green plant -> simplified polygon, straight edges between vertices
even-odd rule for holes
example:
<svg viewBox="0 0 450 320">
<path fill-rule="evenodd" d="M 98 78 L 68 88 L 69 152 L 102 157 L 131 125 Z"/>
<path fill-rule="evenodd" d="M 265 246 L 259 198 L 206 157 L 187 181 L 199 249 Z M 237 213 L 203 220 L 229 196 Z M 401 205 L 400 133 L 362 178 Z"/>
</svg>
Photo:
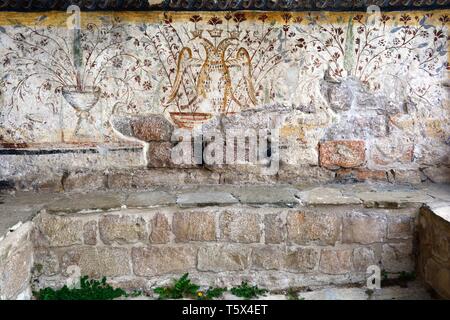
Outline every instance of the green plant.
<svg viewBox="0 0 450 320">
<path fill-rule="evenodd" d="M 414 281 L 416 279 L 416 275 L 415 272 L 409 272 L 404 271 L 400 272 L 398 279 L 401 281 L 405 282 Z"/>
<path fill-rule="evenodd" d="M 80 278 L 80 288 L 69 288 L 65 286 L 57 290 L 50 288 L 45 288 L 33 293 L 34 296 L 39 300 L 110 300 L 124 296 L 127 296 L 126 292 L 119 288 L 114 288 L 106 283 L 106 277 L 104 277 L 100 280 L 89 280 L 89 276 L 84 276 Z"/>
<path fill-rule="evenodd" d="M 209 289 L 204 292 L 202 291 L 198 291 L 197 294 L 197 299 L 200 300 L 210 300 L 218 298 L 222 296 L 224 292 L 225 292 L 229 289 L 225 288 L 207 288 Z"/>
<path fill-rule="evenodd" d="M 192 281 L 188 279 L 188 272 L 179 279 L 174 281 L 173 286 L 163 287 L 158 287 L 154 289 L 154 292 L 159 295 L 159 299 L 180 299 L 184 297 L 195 297 L 199 288 L 199 286 L 190 282 Z"/>
<path fill-rule="evenodd" d="M 289 301 L 290 300 L 299 300 L 298 292 L 296 292 L 293 288 L 289 288 L 286 294 L 286 295 Z"/>
<path fill-rule="evenodd" d="M 365 293 L 367 294 L 369 300 L 370 299 L 371 299 L 374 293 L 374 290 L 370 289 L 366 289 Z"/>
<path fill-rule="evenodd" d="M 267 291 L 268 290 L 258 288 L 257 286 L 249 286 L 247 282 L 242 282 L 240 286 L 234 287 L 231 289 L 231 293 L 237 297 L 241 297 L 247 299 L 255 298 L 261 295 L 264 295 Z"/>
</svg>

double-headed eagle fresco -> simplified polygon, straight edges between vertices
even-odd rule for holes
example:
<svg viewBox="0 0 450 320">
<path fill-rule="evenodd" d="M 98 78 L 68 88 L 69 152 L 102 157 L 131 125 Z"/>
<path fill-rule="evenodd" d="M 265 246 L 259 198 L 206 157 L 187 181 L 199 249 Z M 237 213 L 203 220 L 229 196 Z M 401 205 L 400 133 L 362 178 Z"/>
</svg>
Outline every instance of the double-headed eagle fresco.
<svg viewBox="0 0 450 320">
<path fill-rule="evenodd" d="M 252 77 L 252 63 L 251 58 L 247 50 L 243 47 L 237 48 L 239 32 L 230 32 L 230 36 L 222 40 L 216 45 L 216 39 L 220 37 L 222 30 L 216 29 L 209 31 L 213 41 L 203 37 L 201 31 L 197 32 L 193 40 L 198 38 L 200 40 L 205 52 L 205 57 L 202 59 L 193 57 L 192 49 L 188 47 L 183 47 L 178 54 L 176 77 L 171 90 L 166 101 L 166 105 L 173 103 L 176 98 L 180 95 L 180 91 L 184 85 L 183 79 L 188 76 L 192 76 L 192 69 L 196 68 L 199 72 L 195 72 L 195 91 L 193 97 L 189 99 L 187 107 L 196 106 L 195 110 L 200 110 L 204 112 L 219 113 L 224 114 L 237 112 L 241 110 L 257 104 L 257 100 Z M 226 50 L 232 45 L 236 45 L 236 49 Z"/>
</svg>

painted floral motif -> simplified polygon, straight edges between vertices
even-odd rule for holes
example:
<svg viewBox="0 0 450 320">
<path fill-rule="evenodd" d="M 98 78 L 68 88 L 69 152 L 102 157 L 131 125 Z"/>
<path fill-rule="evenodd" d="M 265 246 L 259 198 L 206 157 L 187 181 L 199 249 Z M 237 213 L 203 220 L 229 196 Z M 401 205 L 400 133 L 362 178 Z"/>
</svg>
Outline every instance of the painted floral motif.
<svg viewBox="0 0 450 320">
<path fill-rule="evenodd" d="M 225 115 L 278 103 L 289 105 L 328 108 L 320 90 L 320 82 L 324 79 L 338 83 L 347 78 L 355 78 L 375 94 L 383 95 L 393 103 L 401 105 L 406 99 L 412 99 L 421 112 L 437 116 L 443 113 L 442 88 L 440 82 L 448 68 L 447 55 L 447 44 L 449 17 L 446 11 L 424 13 L 386 13 L 381 15 L 272 12 L 260 12 L 144 13 L 135 17 L 106 14 L 101 18 L 89 18 L 78 35 L 71 33 L 64 25 L 64 14 L 58 19 L 51 16 L 37 16 L 33 24 L 23 23 L 18 19 L 9 19 L 0 30 L 2 77 L 1 83 L 0 140 L 36 142 L 61 139 L 78 141 L 83 138 L 82 127 L 95 134 L 90 140 L 110 141 L 116 139 L 109 125 L 109 117 L 125 113 L 162 113 L 178 126 L 192 128 L 208 121 L 219 114 Z"/>
</svg>

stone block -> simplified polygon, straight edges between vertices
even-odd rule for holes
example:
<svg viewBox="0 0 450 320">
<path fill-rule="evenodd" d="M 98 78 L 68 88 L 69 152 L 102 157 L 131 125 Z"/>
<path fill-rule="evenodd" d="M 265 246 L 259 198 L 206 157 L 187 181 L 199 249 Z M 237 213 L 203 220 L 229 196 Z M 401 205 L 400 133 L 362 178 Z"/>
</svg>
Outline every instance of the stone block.
<svg viewBox="0 0 450 320">
<path fill-rule="evenodd" d="M 397 243 L 383 244 L 382 249 L 382 255 L 381 260 L 383 269 L 389 272 L 403 272 L 401 271 L 409 272 L 414 271 L 414 262 L 412 241 L 401 243 Z"/>
<path fill-rule="evenodd" d="M 166 216 L 162 213 L 156 213 L 150 222 L 150 235 L 149 239 L 150 243 L 159 244 L 167 243 L 170 241 L 171 231 L 170 225 L 168 220 Z"/>
<path fill-rule="evenodd" d="M 196 263 L 197 249 L 192 246 L 150 246 L 148 247 L 136 247 L 132 249 L 132 258 L 133 268 L 135 275 L 140 276 L 149 277 L 167 274 L 182 274 L 194 269 L 195 269 Z"/>
<path fill-rule="evenodd" d="M 353 249 L 322 249 L 320 259 L 319 266 L 319 270 L 324 273 L 329 274 L 344 274 L 352 272 L 354 268 L 352 260 L 353 254 Z"/>
<path fill-rule="evenodd" d="M 173 224 L 172 229 L 175 236 L 175 241 L 178 242 L 201 241 L 216 241 L 216 235 L 215 214 L 207 212 L 176 212 L 173 216 Z"/>
<path fill-rule="evenodd" d="M 266 214 L 264 217 L 264 224 L 265 244 L 277 244 L 282 243 L 286 240 L 287 232 L 286 223 L 286 219 L 280 214 Z"/>
<path fill-rule="evenodd" d="M 310 212 L 289 212 L 287 218 L 287 225 L 288 241 L 291 243 L 299 244 L 303 245 L 308 244 L 334 245 L 340 238 L 341 218 L 336 215 Z"/>
<path fill-rule="evenodd" d="M 45 213 L 41 213 L 38 217 L 36 224 L 37 227 L 43 237 L 47 242 L 49 247 L 58 247 L 76 245 L 82 244 L 83 234 L 83 222 L 79 219 L 68 217 L 52 215 Z"/>
<path fill-rule="evenodd" d="M 31 270 L 33 263 L 33 246 L 31 242 L 27 241 L 14 244 L 17 248 L 11 250 L 7 253 L 0 249 L 0 300 L 16 300 L 20 294 L 29 288 L 31 275 Z"/>
<path fill-rule="evenodd" d="M 148 168 L 161 168 L 172 167 L 174 166 L 172 161 L 171 154 L 172 146 L 173 146 L 171 142 L 148 142 L 147 160 L 147 164 Z"/>
<path fill-rule="evenodd" d="M 365 145 L 363 141 L 340 140 L 342 141 L 328 141 L 320 143 L 319 151 L 320 157 L 320 165 L 327 168 L 332 169 L 337 169 L 341 167 L 346 168 L 351 168 L 358 167 L 364 164 L 365 158 Z"/>
<path fill-rule="evenodd" d="M 110 214 L 102 216 L 99 220 L 99 232 L 103 243 L 108 244 L 118 243 L 119 244 L 123 244 L 140 242 L 144 242 L 147 240 L 146 223 L 142 217 L 131 215 L 116 215 Z"/>
<path fill-rule="evenodd" d="M 366 272 L 368 267 L 374 265 L 379 265 L 379 252 L 372 247 L 358 247 L 353 250 L 353 263 L 355 271 L 360 272 Z"/>
<path fill-rule="evenodd" d="M 261 219 L 258 213 L 252 212 L 238 212 L 234 211 L 232 212 L 223 212 L 220 216 L 220 220 L 219 224 L 220 230 L 220 239 L 223 241 L 232 242 L 247 243 L 251 243 L 260 242 L 261 234 Z"/>
<path fill-rule="evenodd" d="M 354 243 L 367 244 L 381 242 L 385 241 L 386 235 L 386 220 L 385 216 L 378 215 L 374 214 L 367 215 L 356 213 L 352 213 L 345 216 L 343 222 L 342 238 L 343 243 Z"/>
<path fill-rule="evenodd" d="M 130 262 L 130 256 L 127 248 L 102 247 L 80 246 L 60 252 L 60 260 L 61 272 L 66 276 L 70 275 L 69 270 L 71 266 L 78 266 L 82 275 L 86 275 L 95 278 L 99 278 L 104 276 L 109 277 L 115 277 L 128 275 L 131 273 Z"/>
<path fill-rule="evenodd" d="M 84 244 L 89 245 L 96 245 L 97 243 L 97 231 L 98 227 L 97 225 L 97 221 L 93 220 L 84 224 L 83 229 L 83 234 Z"/>
<path fill-rule="evenodd" d="M 127 137 L 133 137 L 139 140 L 147 142 L 154 141 L 170 141 L 173 130 L 173 126 L 163 115 L 157 114 L 149 114 L 151 115 L 146 115 L 130 117 L 114 117 L 111 122 L 113 126 L 118 132 Z"/>
<path fill-rule="evenodd" d="M 389 217 L 387 225 L 387 239 L 408 239 L 413 237 L 413 219 L 410 217 L 403 217 L 400 216 L 396 217 Z"/>
<path fill-rule="evenodd" d="M 232 245 L 227 244 L 223 245 L 216 245 L 201 247 L 198 253 L 198 263 L 197 268 L 201 271 L 221 272 L 230 271 L 242 271 L 248 268 L 250 264 L 250 260 L 251 248 L 240 245 Z"/>
<path fill-rule="evenodd" d="M 265 246 L 263 247 L 254 248 L 252 252 L 252 269 L 259 270 L 274 270 L 278 271 L 282 270 L 292 272 L 308 272 L 313 270 L 317 265 L 319 254 L 315 249 L 309 248 L 291 248 L 283 246 Z"/>
</svg>

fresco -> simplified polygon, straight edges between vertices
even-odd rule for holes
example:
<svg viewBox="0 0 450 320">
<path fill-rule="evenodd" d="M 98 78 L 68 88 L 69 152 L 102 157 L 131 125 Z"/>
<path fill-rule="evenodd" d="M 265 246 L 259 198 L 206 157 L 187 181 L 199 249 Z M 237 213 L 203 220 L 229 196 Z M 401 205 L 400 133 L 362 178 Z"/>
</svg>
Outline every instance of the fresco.
<svg viewBox="0 0 450 320">
<path fill-rule="evenodd" d="M 373 94 L 385 96 L 391 104 L 400 105 L 412 100 L 418 113 L 425 117 L 447 119 L 442 82 L 447 76 L 448 63 L 447 46 L 450 11 L 441 11 L 375 13 L 283 12 L 159 12 L 81 13 L 81 30 L 67 28 L 68 15 L 62 12 L 36 13 L 0 13 L 0 94 L 0 140 L 3 144 L 80 143 L 114 142 L 119 139 L 111 128 L 110 118 L 133 114 L 161 113 L 178 127 L 193 128 L 210 121 L 219 115 L 231 115 L 245 110 L 264 108 L 276 104 L 330 110 L 319 84 L 324 80 L 337 83 L 350 78 L 360 82 Z"/>
</svg>

